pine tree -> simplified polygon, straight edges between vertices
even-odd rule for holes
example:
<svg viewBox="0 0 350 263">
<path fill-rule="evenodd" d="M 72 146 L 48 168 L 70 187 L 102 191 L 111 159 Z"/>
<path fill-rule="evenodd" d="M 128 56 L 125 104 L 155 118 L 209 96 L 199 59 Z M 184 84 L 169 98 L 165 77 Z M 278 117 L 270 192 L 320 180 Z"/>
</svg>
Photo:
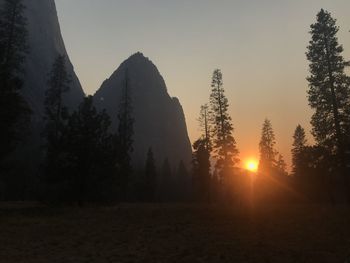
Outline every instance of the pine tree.
<svg viewBox="0 0 350 263">
<path fill-rule="evenodd" d="M 306 137 L 305 132 L 301 125 L 298 125 L 295 130 L 293 137 L 294 141 L 293 140 L 292 157 L 292 161 L 293 165 L 292 166 L 292 170 L 293 174 L 299 176 L 304 174 L 307 165 L 305 162 L 305 150 L 307 145 L 307 141 Z"/>
<path fill-rule="evenodd" d="M 345 164 L 345 144 L 350 136 L 350 79 L 345 73 L 345 68 L 350 65 L 342 56 L 343 48 L 338 42 L 337 35 L 339 28 L 336 24 L 336 20 L 332 17 L 330 13 L 322 9 L 317 15 L 317 20 L 315 24 L 311 25 L 311 29 L 310 33 L 312 37 L 308 47 L 307 58 L 309 61 L 310 75 L 307 79 L 309 83 L 309 88 L 308 93 L 310 106 L 316 111 L 312 117 L 313 133 L 318 144 L 319 145 L 328 149 L 330 153 L 336 152 L 338 159 L 336 166 L 341 166 L 344 174 L 346 174 L 344 170 Z"/>
<path fill-rule="evenodd" d="M 210 153 L 207 147 L 207 139 L 198 139 L 193 145 L 194 153 L 193 151 L 192 165 L 193 181 L 196 197 L 201 201 L 205 201 L 209 202 L 211 197 L 210 189 L 211 185 L 210 162 Z"/>
<path fill-rule="evenodd" d="M 63 136 L 61 153 L 59 157 L 60 162 L 58 166 L 61 176 L 65 181 L 65 185 L 68 186 L 68 193 L 63 192 L 64 196 L 63 199 L 68 199 L 71 201 L 76 201 L 81 205 L 87 200 L 91 199 L 95 200 L 108 198 L 112 198 L 113 194 L 112 191 L 116 190 L 115 170 L 113 145 L 112 141 L 113 137 L 109 132 L 111 124 L 110 118 L 105 111 L 98 112 L 93 104 L 93 96 L 87 96 L 79 107 L 70 117 Z"/>
<path fill-rule="evenodd" d="M 212 117 L 212 113 L 210 110 L 208 105 L 206 104 L 205 104 L 201 106 L 200 110 L 200 114 L 198 120 L 202 135 L 201 136 L 205 141 L 205 146 L 208 151 L 211 152 L 212 148 L 212 141 L 211 139 L 212 127 L 211 123 L 213 119 Z"/>
<path fill-rule="evenodd" d="M 161 173 L 158 186 L 159 186 L 158 192 L 160 193 L 160 199 L 163 201 L 168 201 L 172 199 L 173 193 L 172 194 L 173 188 L 173 177 L 170 163 L 168 158 L 167 157 L 164 161 L 162 166 Z"/>
<path fill-rule="evenodd" d="M 232 121 L 230 116 L 228 112 L 229 105 L 228 100 L 225 95 L 225 91 L 223 87 L 222 72 L 218 69 L 216 69 L 213 74 L 211 87 L 212 89 L 210 97 L 210 101 L 211 109 L 213 116 L 213 127 L 214 143 L 213 147 L 216 154 L 216 169 L 218 170 L 221 177 L 226 177 L 230 171 L 231 173 L 233 168 L 239 161 L 238 156 L 239 152 L 236 145 L 236 142 L 233 136 L 233 130 Z"/>
<path fill-rule="evenodd" d="M 0 163 L 15 148 L 16 144 L 21 138 L 23 132 L 20 126 L 29 122 L 30 111 L 29 107 L 19 92 L 23 85 L 22 76 L 23 78 L 23 65 L 25 57 L 28 52 L 27 39 L 28 34 L 26 26 L 27 22 L 24 13 L 25 7 L 22 0 L 4 0 L 0 9 L 0 121 Z"/>
<path fill-rule="evenodd" d="M 70 90 L 71 78 L 67 71 L 66 66 L 66 58 L 62 55 L 58 55 L 56 59 L 53 64 L 51 71 L 49 75 L 48 88 L 45 93 L 45 99 L 44 103 L 45 107 L 46 132 L 48 137 L 49 142 L 56 146 L 59 141 L 62 131 L 64 124 L 68 117 L 68 111 L 63 102 L 63 95 Z"/>
<path fill-rule="evenodd" d="M 120 150 L 118 156 L 120 168 L 120 181 L 123 192 L 124 198 L 125 198 L 128 182 L 132 172 L 131 158 L 131 154 L 133 150 L 133 136 L 134 132 L 133 130 L 134 120 L 132 116 L 133 109 L 132 106 L 132 95 L 130 83 L 127 69 L 125 73 L 124 85 L 122 90 L 122 94 L 120 103 L 118 116 L 119 122 L 118 130 L 119 146 Z"/>
<path fill-rule="evenodd" d="M 176 171 L 176 177 L 177 193 L 177 201 L 184 201 L 188 200 L 189 190 L 189 182 L 190 184 L 189 175 L 186 166 L 182 160 L 179 163 L 179 164 Z"/>
<path fill-rule="evenodd" d="M 45 175 L 48 182 L 54 183 L 61 180 L 61 176 L 59 166 L 61 166 L 59 157 L 62 153 L 62 144 L 63 134 L 65 130 L 68 119 L 68 111 L 63 102 L 63 94 L 69 91 L 70 87 L 71 79 L 66 69 L 66 62 L 64 56 L 59 55 L 54 62 L 47 82 L 48 88 L 45 93 L 45 99 L 44 103 L 45 107 L 45 114 L 44 119 L 46 123 L 43 134 L 46 145 L 46 152 Z"/>
<path fill-rule="evenodd" d="M 276 154 L 276 152 L 274 148 L 276 143 L 274 134 L 270 120 L 266 119 L 263 125 L 261 138 L 259 146 L 260 151 L 259 172 L 260 173 L 267 175 L 271 175 L 274 169 L 275 160 Z"/>
<path fill-rule="evenodd" d="M 287 170 L 287 165 L 282 155 L 280 154 L 278 154 L 278 158 L 276 162 L 276 169 L 277 175 L 286 176 L 288 175 Z"/>
<path fill-rule="evenodd" d="M 144 201 L 153 202 L 155 201 L 156 182 L 157 176 L 155 162 L 153 153 L 152 148 L 149 148 L 147 155 L 146 163 L 145 168 L 145 173 L 143 182 L 144 188 Z"/>
</svg>

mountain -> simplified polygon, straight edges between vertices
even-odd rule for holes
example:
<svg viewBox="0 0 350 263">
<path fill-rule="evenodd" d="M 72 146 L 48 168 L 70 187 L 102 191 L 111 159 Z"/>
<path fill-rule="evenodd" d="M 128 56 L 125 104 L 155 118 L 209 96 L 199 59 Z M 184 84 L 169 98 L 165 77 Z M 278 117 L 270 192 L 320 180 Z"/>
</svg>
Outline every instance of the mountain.
<svg viewBox="0 0 350 263">
<path fill-rule="evenodd" d="M 23 0 L 23 3 L 26 7 L 24 15 L 27 20 L 28 40 L 29 52 L 26 58 L 24 66 L 24 78 L 23 76 L 24 85 L 21 91 L 32 112 L 30 125 L 26 127 L 26 138 L 18 147 L 12 158 L 16 164 L 13 173 L 18 173 L 23 176 L 31 176 L 36 175 L 42 155 L 42 145 L 41 134 L 44 123 L 43 117 L 44 109 L 44 98 L 47 87 L 47 83 L 48 75 L 51 70 L 53 63 L 58 55 L 65 55 L 67 59 L 67 69 L 72 78 L 71 88 L 69 92 L 65 94 L 64 99 L 65 105 L 71 109 L 75 108 L 84 97 L 84 93 L 67 54 L 63 39 L 61 34 L 60 27 L 54 0 Z M 0 0 L 0 5 L 3 6 L 4 0 Z M 34 180 L 26 178 L 25 180 L 32 182 Z M 26 175 L 22 173 L 26 170 Z M 12 176 L 14 179 L 19 177 Z"/>
<path fill-rule="evenodd" d="M 32 120 L 39 123 L 42 122 L 43 104 L 48 74 L 57 55 L 65 55 L 67 59 L 67 69 L 72 78 L 71 89 L 65 96 L 65 103 L 68 107 L 73 108 L 82 100 L 84 93 L 75 72 L 72 64 L 69 59 L 60 30 L 60 27 L 54 0 L 24 0 L 23 2 L 26 6 L 25 15 L 28 23 L 27 27 L 29 32 L 29 53 L 26 59 L 25 66 L 25 76 L 24 81 L 25 85 L 22 92 L 33 112 Z"/>
<path fill-rule="evenodd" d="M 191 146 L 187 131 L 184 113 L 181 104 L 177 98 L 171 98 L 167 91 L 166 85 L 163 78 L 154 64 L 141 53 L 136 53 L 123 62 L 117 70 L 113 73 L 109 79 L 105 80 L 101 87 L 94 95 L 96 106 L 100 109 L 106 109 L 112 119 L 114 130 L 117 130 L 118 124 L 118 118 L 117 118 L 122 89 L 125 78 L 125 73 L 127 71 L 132 100 L 134 122 L 134 149 L 133 156 L 134 166 L 138 167 L 143 166 L 148 148 L 152 147 L 158 165 L 168 158 L 173 167 L 177 166 L 181 160 L 188 164 L 191 159 Z"/>
</svg>

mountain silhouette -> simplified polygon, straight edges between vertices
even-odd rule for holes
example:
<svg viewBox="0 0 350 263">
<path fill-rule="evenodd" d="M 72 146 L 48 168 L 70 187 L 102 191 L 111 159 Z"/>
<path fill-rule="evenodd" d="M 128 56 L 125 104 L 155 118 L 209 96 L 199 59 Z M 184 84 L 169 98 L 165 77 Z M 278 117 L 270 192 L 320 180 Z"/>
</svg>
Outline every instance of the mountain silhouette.
<svg viewBox="0 0 350 263">
<path fill-rule="evenodd" d="M 100 109 L 106 109 L 112 119 L 113 125 L 113 129 L 117 131 L 118 123 L 118 111 L 121 98 L 121 93 L 127 71 L 127 75 L 132 96 L 132 100 L 134 124 L 134 149 L 133 156 L 134 166 L 138 167 L 144 164 L 145 157 L 148 149 L 152 147 L 157 163 L 160 164 L 165 158 L 169 159 L 173 166 L 176 166 L 181 160 L 189 164 L 191 157 L 191 146 L 187 131 L 184 113 L 181 105 L 178 99 L 170 97 L 164 80 L 157 68 L 152 62 L 141 53 L 138 52 L 130 57 L 120 65 L 120 67 L 113 73 L 109 79 L 105 80 L 101 87 L 94 96 L 96 105 Z"/>
</svg>

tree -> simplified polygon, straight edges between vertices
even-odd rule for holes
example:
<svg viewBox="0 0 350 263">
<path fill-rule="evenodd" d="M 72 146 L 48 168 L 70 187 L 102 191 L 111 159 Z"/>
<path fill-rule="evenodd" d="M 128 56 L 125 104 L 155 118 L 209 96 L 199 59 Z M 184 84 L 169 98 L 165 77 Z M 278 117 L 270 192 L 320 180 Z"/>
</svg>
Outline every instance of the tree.
<svg viewBox="0 0 350 263">
<path fill-rule="evenodd" d="M 93 97 L 88 95 L 79 106 L 78 110 L 71 115 L 63 135 L 62 144 L 62 149 L 58 157 L 59 163 L 58 167 L 61 177 L 64 181 L 65 191 L 62 191 L 60 198 L 70 201 L 76 201 L 81 205 L 88 199 L 97 200 L 101 198 L 110 199 L 113 193 L 116 189 L 115 170 L 115 165 L 113 161 L 115 157 L 115 153 L 113 150 L 113 137 L 109 131 L 111 124 L 110 119 L 105 110 L 99 113 L 93 105 Z"/>
<path fill-rule="evenodd" d="M 154 157 L 153 153 L 152 148 L 149 148 L 147 155 L 146 163 L 145 168 L 143 182 L 142 181 L 143 187 L 143 201 L 154 202 L 155 200 L 156 183 L 157 175 Z"/>
<path fill-rule="evenodd" d="M 210 152 L 212 151 L 212 141 L 211 139 L 212 127 L 211 123 L 213 119 L 212 117 L 212 113 L 209 108 L 208 104 L 205 104 L 201 106 L 200 110 L 200 114 L 198 120 L 202 135 L 201 136 L 205 141 L 205 145 L 206 149 Z"/>
<path fill-rule="evenodd" d="M 294 175 L 299 176 L 304 175 L 306 168 L 307 170 L 307 165 L 305 161 L 305 156 L 303 156 L 305 152 L 305 149 L 307 145 L 307 141 L 304 128 L 300 125 L 298 125 L 295 130 L 293 137 L 292 159 L 292 171 Z"/>
<path fill-rule="evenodd" d="M 43 135 L 46 141 L 46 162 L 45 169 L 47 180 L 60 180 L 60 176 L 58 167 L 59 163 L 59 159 L 57 157 L 62 153 L 62 144 L 63 134 L 65 130 L 68 119 L 68 111 L 63 102 L 63 94 L 69 91 L 70 87 L 71 79 L 66 69 L 66 61 L 65 56 L 59 55 L 54 62 L 51 70 L 47 84 L 48 84 L 48 88 L 45 93 L 45 99 L 44 103 L 45 107 L 45 118 L 46 123 Z"/>
<path fill-rule="evenodd" d="M 266 119 L 265 119 L 262 130 L 262 133 L 260 142 L 259 147 L 260 151 L 260 155 L 259 168 L 258 167 L 259 173 L 261 173 L 266 175 L 270 175 L 273 171 L 275 162 L 276 152 L 274 148 L 276 143 L 274 134 L 270 120 Z"/>
<path fill-rule="evenodd" d="M 133 128 L 134 120 L 132 116 L 132 110 L 133 112 L 132 103 L 132 97 L 131 89 L 129 81 L 128 70 L 126 70 L 125 74 L 124 85 L 122 90 L 122 94 L 120 103 L 118 116 L 119 122 L 118 130 L 119 146 L 119 152 L 118 156 L 120 168 L 120 181 L 124 196 L 125 197 L 128 181 L 132 172 L 131 159 L 131 154 L 133 150 L 133 135 L 134 133 Z"/>
<path fill-rule="evenodd" d="M 221 177 L 223 176 L 225 177 L 239 161 L 238 156 L 239 152 L 236 145 L 236 142 L 233 136 L 233 127 L 231 118 L 228 112 L 229 105 L 228 100 L 225 95 L 225 91 L 223 87 L 222 72 L 218 69 L 216 69 L 213 74 L 212 79 L 210 101 L 211 110 L 213 114 L 213 124 L 214 146 L 213 146 L 217 161 L 216 164 L 216 168 L 219 172 Z"/>
<path fill-rule="evenodd" d="M 336 24 L 336 20 L 332 17 L 330 13 L 322 9 L 317 15 L 317 19 L 316 23 L 312 24 L 310 33 L 312 37 L 308 47 L 307 58 L 310 63 L 309 67 L 310 75 L 307 79 L 309 83 L 308 97 L 310 106 L 316 111 L 312 117 L 313 133 L 318 144 L 319 145 L 326 148 L 329 152 L 337 154 L 337 161 L 333 166 L 335 168 L 339 167 L 349 187 L 350 187 L 346 169 L 345 144 L 349 139 L 350 135 L 350 79 L 345 73 L 345 68 L 350 65 L 342 56 L 343 48 L 338 42 L 337 35 L 339 28 Z M 349 198 L 350 202 L 350 191 L 348 188 Z"/>
<path fill-rule="evenodd" d="M 211 165 L 210 163 L 210 159 L 212 148 L 212 142 L 211 137 L 212 127 L 211 123 L 213 119 L 212 114 L 207 104 L 201 106 L 200 113 L 198 120 L 201 131 L 201 136 L 193 145 L 194 151 L 192 157 L 192 163 L 193 185 L 196 199 L 200 201 L 210 201 L 210 169 Z"/>
<path fill-rule="evenodd" d="M 0 10 L 0 121 L 0 162 L 3 162 L 10 152 L 14 150 L 17 142 L 21 139 L 22 133 L 21 125 L 26 124 L 29 120 L 30 109 L 25 101 L 19 92 L 23 85 L 22 76 L 23 78 L 23 65 L 25 57 L 28 52 L 27 39 L 28 34 L 26 26 L 27 21 L 24 15 L 25 7 L 22 0 L 4 0 Z"/>
<path fill-rule="evenodd" d="M 278 158 L 276 162 L 276 169 L 277 175 L 285 176 L 288 175 L 287 170 L 287 165 L 282 155 L 280 154 L 278 154 Z"/>
<path fill-rule="evenodd" d="M 187 169 L 184 162 L 181 160 L 179 163 L 179 164 L 176 171 L 176 182 L 177 197 L 177 201 L 184 201 L 188 200 L 189 190 L 189 182 L 190 184 L 189 175 Z"/>
<path fill-rule="evenodd" d="M 168 201 L 172 199 L 173 193 L 172 194 L 173 188 L 173 179 L 171 166 L 167 157 L 163 162 L 161 169 L 161 174 L 160 174 L 157 186 L 158 186 L 158 192 L 160 196 L 161 201 Z"/>
<path fill-rule="evenodd" d="M 195 192 L 196 197 L 201 201 L 205 201 L 209 202 L 211 198 L 210 193 L 211 180 L 210 167 L 210 153 L 207 147 L 207 139 L 198 139 L 193 145 L 194 152 L 193 153 L 192 163 L 193 181 Z"/>
</svg>

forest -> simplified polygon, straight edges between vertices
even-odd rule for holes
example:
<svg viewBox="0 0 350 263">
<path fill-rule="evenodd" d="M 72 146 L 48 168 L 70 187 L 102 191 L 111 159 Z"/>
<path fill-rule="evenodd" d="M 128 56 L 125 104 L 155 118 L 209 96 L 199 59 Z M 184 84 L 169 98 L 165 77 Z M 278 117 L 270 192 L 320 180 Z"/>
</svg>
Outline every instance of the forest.
<svg viewBox="0 0 350 263">
<path fill-rule="evenodd" d="M 263 122 L 259 147 L 260 159 L 256 171 L 240 168 L 239 149 L 234 137 L 234 126 L 229 111 L 229 101 L 225 94 L 221 69 L 214 69 L 207 103 L 201 107 L 198 122 L 203 134 L 193 144 L 192 164 L 181 161 L 176 168 L 171 167 L 166 155 L 162 167 L 156 167 L 151 144 L 145 156 L 143 169 L 133 167 L 131 154 L 134 146 L 133 90 L 129 80 L 129 71 L 125 69 L 122 94 L 118 114 L 118 130 L 111 129 L 111 119 L 105 110 L 96 109 L 93 96 L 86 96 L 76 110 L 70 110 L 64 103 L 64 95 L 69 91 L 72 80 L 66 68 L 66 56 L 58 55 L 47 76 L 43 120 L 40 143 L 41 151 L 40 163 L 37 168 L 36 180 L 29 192 L 20 175 L 10 172 L 19 160 L 15 154 L 17 146 L 25 141 L 28 135 L 25 131 L 31 121 L 31 109 L 21 94 L 23 83 L 23 64 L 30 50 L 27 44 L 28 32 L 24 15 L 25 6 L 22 1 L 7 0 L 1 8 L 0 38 L 1 72 L 1 156 L 0 196 L 2 200 L 37 200 L 49 204 L 82 204 L 92 202 L 228 202 L 234 203 L 249 202 L 289 202 L 350 203 L 350 78 L 345 72 L 350 63 L 342 56 L 343 48 L 337 39 L 338 25 L 330 13 L 322 9 L 317 15 L 315 23 L 311 25 L 309 44 L 306 48 L 306 56 L 309 63 L 308 88 L 307 93 L 310 107 L 315 111 L 311 121 L 315 145 L 308 143 L 304 128 L 298 125 L 295 130 L 291 152 L 293 158 L 292 171 L 288 173 L 284 158 L 275 148 L 276 141 L 271 121 L 267 118 Z"/>
</svg>

